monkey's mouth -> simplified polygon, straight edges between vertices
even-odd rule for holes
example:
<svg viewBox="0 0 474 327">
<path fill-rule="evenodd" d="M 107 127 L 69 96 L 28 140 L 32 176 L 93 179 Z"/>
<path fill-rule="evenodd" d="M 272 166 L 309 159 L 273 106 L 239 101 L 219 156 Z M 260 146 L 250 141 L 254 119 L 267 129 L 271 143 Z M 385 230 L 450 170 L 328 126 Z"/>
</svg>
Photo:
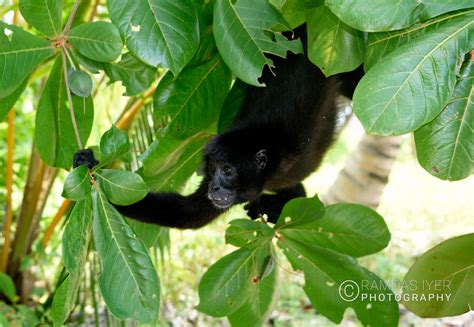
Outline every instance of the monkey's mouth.
<svg viewBox="0 0 474 327">
<path fill-rule="evenodd" d="M 230 195 L 228 196 L 219 197 L 208 195 L 208 197 L 216 208 L 223 209 L 227 209 L 233 205 L 234 203 L 235 196 Z"/>
</svg>

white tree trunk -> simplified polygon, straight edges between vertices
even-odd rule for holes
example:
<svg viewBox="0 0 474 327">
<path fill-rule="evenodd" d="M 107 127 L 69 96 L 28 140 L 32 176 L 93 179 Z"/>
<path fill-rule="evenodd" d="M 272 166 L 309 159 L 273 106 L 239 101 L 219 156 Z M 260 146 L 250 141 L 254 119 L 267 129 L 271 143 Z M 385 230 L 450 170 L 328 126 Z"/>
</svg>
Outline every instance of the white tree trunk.
<svg viewBox="0 0 474 327">
<path fill-rule="evenodd" d="M 330 204 L 342 202 L 359 203 L 370 207 L 375 208 L 379 205 L 380 199 L 388 179 L 400 147 L 401 141 L 401 137 L 397 136 L 393 137 L 378 136 L 365 134 L 362 138 L 357 147 L 349 156 L 344 167 L 339 173 L 334 183 L 322 197 L 322 201 L 326 204 Z"/>
</svg>

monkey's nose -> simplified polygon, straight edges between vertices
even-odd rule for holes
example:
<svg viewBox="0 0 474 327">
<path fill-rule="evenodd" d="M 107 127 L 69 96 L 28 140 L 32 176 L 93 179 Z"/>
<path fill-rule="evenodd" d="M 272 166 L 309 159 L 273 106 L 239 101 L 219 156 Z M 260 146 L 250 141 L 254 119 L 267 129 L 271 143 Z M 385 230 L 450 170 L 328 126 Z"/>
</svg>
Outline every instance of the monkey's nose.
<svg viewBox="0 0 474 327">
<path fill-rule="evenodd" d="M 218 186 L 213 186 L 212 189 L 213 192 L 216 192 L 220 190 L 220 187 Z"/>
</svg>

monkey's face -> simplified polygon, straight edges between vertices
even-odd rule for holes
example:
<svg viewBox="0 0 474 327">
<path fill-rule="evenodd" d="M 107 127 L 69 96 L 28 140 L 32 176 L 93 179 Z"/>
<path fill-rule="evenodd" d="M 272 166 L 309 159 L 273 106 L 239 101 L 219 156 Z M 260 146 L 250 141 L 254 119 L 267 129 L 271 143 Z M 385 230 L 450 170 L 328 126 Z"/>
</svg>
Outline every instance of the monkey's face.
<svg viewBox="0 0 474 327">
<path fill-rule="evenodd" d="M 210 160 L 207 165 L 208 173 L 211 179 L 208 188 L 208 197 L 217 208 L 226 209 L 235 204 L 237 199 L 238 179 L 238 172 L 236 167 L 226 162 L 216 161 Z"/>
<path fill-rule="evenodd" d="M 265 150 L 262 150 L 248 158 L 241 157 L 239 162 L 231 163 L 227 161 L 223 161 L 208 159 L 207 164 L 207 172 L 210 179 L 208 190 L 208 197 L 217 208 L 226 209 L 235 204 L 241 203 L 253 200 L 262 192 L 263 182 L 263 177 L 261 173 L 265 167 L 267 159 Z"/>
</svg>

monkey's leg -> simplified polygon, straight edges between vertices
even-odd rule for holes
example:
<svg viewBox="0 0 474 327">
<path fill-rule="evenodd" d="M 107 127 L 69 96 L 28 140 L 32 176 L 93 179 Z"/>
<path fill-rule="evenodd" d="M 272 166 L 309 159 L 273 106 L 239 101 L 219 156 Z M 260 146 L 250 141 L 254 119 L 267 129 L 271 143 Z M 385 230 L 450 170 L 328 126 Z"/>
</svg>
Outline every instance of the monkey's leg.
<svg viewBox="0 0 474 327">
<path fill-rule="evenodd" d="M 307 196 L 305 190 L 302 184 L 299 183 L 291 187 L 279 191 L 275 194 L 264 194 L 255 200 L 247 204 L 244 208 L 247 212 L 248 216 L 253 219 L 259 218 L 265 214 L 268 216 L 268 221 L 275 224 L 285 204 L 290 200 L 294 198 Z"/>
</svg>

